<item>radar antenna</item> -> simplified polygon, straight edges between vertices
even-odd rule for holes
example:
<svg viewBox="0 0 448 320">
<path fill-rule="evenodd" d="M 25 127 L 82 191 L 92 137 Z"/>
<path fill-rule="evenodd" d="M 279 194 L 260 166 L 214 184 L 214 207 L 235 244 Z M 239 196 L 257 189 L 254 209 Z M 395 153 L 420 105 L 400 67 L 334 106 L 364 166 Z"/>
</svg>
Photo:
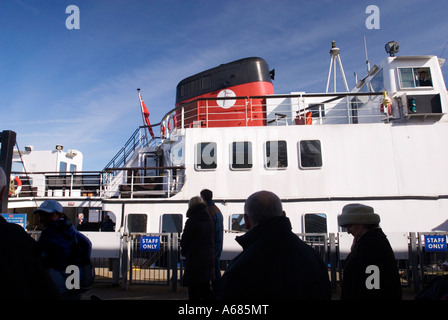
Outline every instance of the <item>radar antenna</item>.
<svg viewBox="0 0 448 320">
<path fill-rule="evenodd" d="M 340 71 L 341 72 L 343 81 L 345 86 L 346 92 L 349 92 L 349 90 L 345 75 L 340 57 L 339 52 L 340 54 L 340 49 L 336 47 L 336 45 L 335 41 L 332 41 L 332 47 L 330 51 L 331 56 L 330 65 L 327 82 L 326 89 L 326 93 L 328 93 L 328 90 L 331 76 L 331 72 L 333 65 L 334 67 L 334 74 L 333 78 L 334 82 L 334 92 L 338 92 L 336 90 L 336 61 L 338 62 Z"/>
</svg>

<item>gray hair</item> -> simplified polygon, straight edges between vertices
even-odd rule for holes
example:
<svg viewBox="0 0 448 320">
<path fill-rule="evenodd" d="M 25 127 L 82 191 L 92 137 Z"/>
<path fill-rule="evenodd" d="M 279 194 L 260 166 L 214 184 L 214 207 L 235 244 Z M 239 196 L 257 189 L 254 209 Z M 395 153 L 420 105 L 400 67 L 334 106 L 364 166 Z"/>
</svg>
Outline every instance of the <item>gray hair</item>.
<svg viewBox="0 0 448 320">
<path fill-rule="evenodd" d="M 189 208 L 191 208 L 191 207 L 201 203 L 204 204 L 205 204 L 204 200 L 199 196 L 196 196 L 192 197 L 189 201 Z"/>
<path fill-rule="evenodd" d="M 283 215 L 283 210 L 281 201 L 279 197 L 275 194 L 271 192 L 267 191 L 259 191 L 249 196 L 245 203 L 244 209 L 245 213 L 249 218 L 253 224 L 258 224 L 270 218 Z"/>
</svg>

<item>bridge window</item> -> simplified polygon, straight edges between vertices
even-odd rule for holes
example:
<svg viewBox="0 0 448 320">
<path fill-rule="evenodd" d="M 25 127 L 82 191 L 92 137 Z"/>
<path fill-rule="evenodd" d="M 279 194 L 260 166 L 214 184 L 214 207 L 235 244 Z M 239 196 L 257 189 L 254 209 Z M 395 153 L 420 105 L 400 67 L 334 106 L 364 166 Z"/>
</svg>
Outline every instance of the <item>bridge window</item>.
<svg viewBox="0 0 448 320">
<path fill-rule="evenodd" d="M 266 141 L 266 154 L 265 161 L 267 168 L 285 168 L 288 166 L 287 155 L 287 145 L 286 141 Z"/>
<path fill-rule="evenodd" d="M 381 92 L 384 88 L 384 82 L 383 69 L 379 69 L 381 70 L 371 79 L 369 86 L 370 90 L 369 92 Z"/>
<path fill-rule="evenodd" d="M 61 160 L 59 167 L 60 176 L 61 175 L 66 175 L 67 167 L 67 163 L 62 161 Z"/>
<path fill-rule="evenodd" d="M 217 144 L 214 142 L 205 142 L 197 144 L 196 151 L 195 166 L 197 170 L 209 170 L 216 169 L 217 165 Z"/>
<path fill-rule="evenodd" d="M 181 233 L 182 231 L 182 221 L 183 217 L 182 214 L 163 214 L 162 219 L 162 226 L 161 231 L 164 233 Z"/>
<path fill-rule="evenodd" d="M 248 169 L 252 168 L 253 163 L 252 160 L 252 143 L 250 142 L 233 142 L 232 145 L 232 159 L 231 168 L 234 169 Z"/>
<path fill-rule="evenodd" d="M 299 152 L 300 166 L 302 169 L 311 168 L 318 168 L 322 167 L 322 159 L 321 142 L 318 140 L 304 140 L 299 142 Z"/>
<path fill-rule="evenodd" d="M 430 68 L 424 67 L 426 68 L 398 68 L 399 74 L 400 88 L 405 88 L 426 87 L 432 87 L 432 79 L 431 75 Z"/>
</svg>

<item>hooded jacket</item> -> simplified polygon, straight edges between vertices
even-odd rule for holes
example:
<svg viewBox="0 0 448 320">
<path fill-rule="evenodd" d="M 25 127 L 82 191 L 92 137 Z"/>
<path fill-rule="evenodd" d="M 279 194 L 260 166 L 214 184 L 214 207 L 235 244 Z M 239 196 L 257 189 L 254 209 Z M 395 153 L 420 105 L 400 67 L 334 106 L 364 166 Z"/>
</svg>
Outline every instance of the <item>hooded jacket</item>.
<svg viewBox="0 0 448 320">
<path fill-rule="evenodd" d="M 223 276 L 218 298 L 224 299 L 331 299 L 331 288 L 326 267 L 322 260 L 315 250 L 301 240 L 293 233 L 289 219 L 282 216 L 271 218 L 256 226 L 235 240 L 242 246 L 243 250 L 230 264 Z"/>
<path fill-rule="evenodd" d="M 182 285 L 187 286 L 194 284 L 202 284 L 214 280 L 214 262 L 215 258 L 214 239 L 214 229 L 212 220 L 207 210 L 206 204 L 202 203 L 190 207 L 187 213 L 187 219 L 180 242 L 181 248 L 181 253 L 186 259 Z"/>
</svg>

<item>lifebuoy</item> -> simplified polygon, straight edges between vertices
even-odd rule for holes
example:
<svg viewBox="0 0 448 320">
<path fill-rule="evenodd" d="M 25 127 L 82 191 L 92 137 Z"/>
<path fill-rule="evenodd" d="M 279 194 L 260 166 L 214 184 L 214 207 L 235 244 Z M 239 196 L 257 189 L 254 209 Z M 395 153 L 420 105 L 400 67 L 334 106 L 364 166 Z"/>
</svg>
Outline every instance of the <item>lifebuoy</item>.
<svg viewBox="0 0 448 320">
<path fill-rule="evenodd" d="M 18 176 L 13 177 L 11 176 L 9 191 L 9 195 L 11 196 L 15 196 L 19 194 L 20 194 L 22 187 L 22 183 Z M 16 186 L 17 183 L 17 188 Z"/>
<path fill-rule="evenodd" d="M 170 115 L 167 120 L 167 134 L 170 134 L 173 130 L 177 128 L 177 124 L 176 115 Z"/>
<path fill-rule="evenodd" d="M 177 128 L 177 119 L 175 114 L 173 117 L 173 122 L 174 128 Z"/>
</svg>

